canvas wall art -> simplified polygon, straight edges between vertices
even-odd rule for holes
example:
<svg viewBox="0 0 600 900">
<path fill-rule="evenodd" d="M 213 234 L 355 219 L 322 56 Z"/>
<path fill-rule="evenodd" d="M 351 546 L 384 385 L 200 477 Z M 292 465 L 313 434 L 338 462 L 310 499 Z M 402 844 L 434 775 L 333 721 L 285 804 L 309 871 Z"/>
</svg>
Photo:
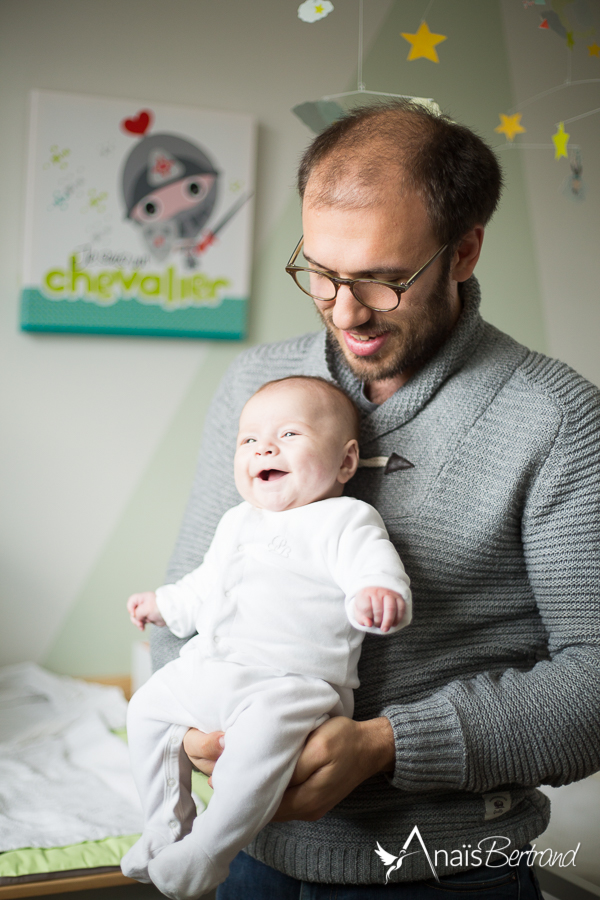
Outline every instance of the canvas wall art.
<svg viewBox="0 0 600 900">
<path fill-rule="evenodd" d="M 250 279 L 255 156 L 255 126 L 247 115 L 35 90 L 32 95 L 21 316 L 23 330 L 233 339 L 244 338 Z"/>
</svg>

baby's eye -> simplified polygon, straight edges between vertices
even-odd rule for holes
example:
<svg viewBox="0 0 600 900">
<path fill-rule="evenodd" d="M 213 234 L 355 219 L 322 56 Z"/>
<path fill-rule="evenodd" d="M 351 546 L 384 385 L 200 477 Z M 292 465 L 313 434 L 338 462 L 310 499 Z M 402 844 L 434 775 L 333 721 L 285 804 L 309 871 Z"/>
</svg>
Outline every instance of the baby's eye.
<svg viewBox="0 0 600 900">
<path fill-rule="evenodd" d="M 241 442 L 244 444 L 247 444 L 256 442 L 256 439 L 252 438 L 247 438 Z"/>
<path fill-rule="evenodd" d="M 296 436 L 296 433 L 291 431 L 289 431 L 285 433 L 284 432 L 283 437 L 289 437 Z"/>
</svg>

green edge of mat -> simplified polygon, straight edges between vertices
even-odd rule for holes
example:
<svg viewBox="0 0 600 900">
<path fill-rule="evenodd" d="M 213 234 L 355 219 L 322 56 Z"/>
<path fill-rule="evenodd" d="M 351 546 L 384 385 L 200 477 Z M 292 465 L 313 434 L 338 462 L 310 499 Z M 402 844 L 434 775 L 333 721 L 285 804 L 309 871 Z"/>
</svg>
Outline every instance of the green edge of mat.
<svg viewBox="0 0 600 900">
<path fill-rule="evenodd" d="M 18 877 L 37 874 L 113 866 L 119 866 L 121 858 L 138 839 L 139 834 L 111 837 L 96 841 L 89 841 L 63 847 L 43 848 L 24 848 L 0 853 L 0 877 Z M 196 771 L 192 775 L 192 790 L 207 806 L 213 792 L 209 786 L 207 777 Z M 119 736 L 124 737 L 124 730 L 118 729 Z"/>
</svg>

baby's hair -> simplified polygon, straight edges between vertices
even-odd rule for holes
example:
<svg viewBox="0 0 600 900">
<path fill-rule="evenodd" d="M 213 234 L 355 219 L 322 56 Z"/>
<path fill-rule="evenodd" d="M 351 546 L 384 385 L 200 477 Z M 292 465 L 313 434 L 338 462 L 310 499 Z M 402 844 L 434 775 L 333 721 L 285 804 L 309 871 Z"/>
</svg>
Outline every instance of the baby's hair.
<svg viewBox="0 0 600 900">
<path fill-rule="evenodd" d="M 254 396 L 271 387 L 288 382 L 299 381 L 314 384 L 318 386 L 327 388 L 337 396 L 342 398 L 344 402 L 342 408 L 344 418 L 348 427 L 349 437 L 360 441 L 360 414 L 359 409 L 355 402 L 347 395 L 343 389 L 333 382 L 326 379 L 320 376 L 296 375 L 291 375 L 279 379 L 275 379 L 265 383 L 256 391 Z"/>
</svg>

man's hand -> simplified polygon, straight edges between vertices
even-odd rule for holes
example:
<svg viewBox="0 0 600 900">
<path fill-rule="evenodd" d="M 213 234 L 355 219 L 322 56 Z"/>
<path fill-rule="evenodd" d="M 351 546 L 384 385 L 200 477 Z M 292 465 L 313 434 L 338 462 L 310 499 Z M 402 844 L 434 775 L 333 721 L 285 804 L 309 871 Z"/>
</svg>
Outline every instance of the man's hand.
<svg viewBox="0 0 600 900">
<path fill-rule="evenodd" d="M 211 776 L 216 762 L 222 753 L 224 746 L 224 732 L 205 733 L 191 727 L 186 733 L 183 740 L 184 749 L 193 765 L 205 775 Z M 212 780 L 209 776 L 208 784 L 212 787 Z"/>
<path fill-rule="evenodd" d="M 395 749 L 393 731 L 389 720 L 384 717 L 363 722 L 358 722 L 345 717 L 333 717 L 310 734 L 279 808 L 273 821 L 287 821 L 296 819 L 311 821 L 317 820 L 334 807 L 362 782 L 378 772 L 394 771 Z"/>
<path fill-rule="evenodd" d="M 356 620 L 359 624 L 369 627 L 379 627 L 384 634 L 389 628 L 398 624 L 403 617 L 406 609 L 405 601 L 399 593 L 382 587 L 367 587 L 358 591 L 354 600 L 354 612 Z"/>
<path fill-rule="evenodd" d="M 344 717 L 333 717 L 309 735 L 287 790 L 273 821 L 304 820 L 314 822 L 335 806 L 364 780 L 379 772 L 393 771 L 395 756 L 393 731 L 389 720 L 383 717 L 360 723 Z M 191 728 L 184 737 L 184 749 L 196 767 L 208 775 L 212 774 L 215 763 L 222 751 L 223 732 L 205 734 Z"/>
<path fill-rule="evenodd" d="M 131 595 L 128 600 L 127 607 L 131 621 L 139 630 L 143 631 L 147 622 L 164 628 L 166 624 L 160 613 L 156 600 L 156 593 L 151 591 Z"/>
</svg>

